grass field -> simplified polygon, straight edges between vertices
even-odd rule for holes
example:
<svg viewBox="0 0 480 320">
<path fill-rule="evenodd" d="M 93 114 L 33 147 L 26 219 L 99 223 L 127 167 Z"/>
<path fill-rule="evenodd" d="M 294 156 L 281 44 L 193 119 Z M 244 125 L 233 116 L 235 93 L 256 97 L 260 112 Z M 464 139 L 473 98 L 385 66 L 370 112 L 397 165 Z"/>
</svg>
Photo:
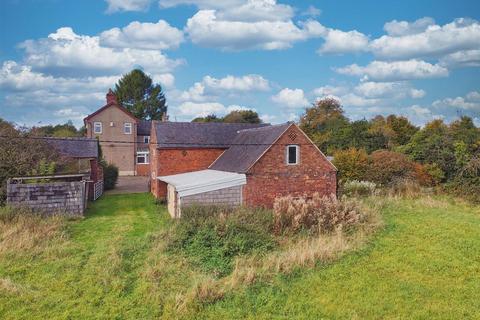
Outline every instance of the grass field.
<svg viewBox="0 0 480 320">
<path fill-rule="evenodd" d="M 425 198 L 416 200 L 387 200 L 382 212 L 386 226 L 363 248 L 327 265 L 319 265 L 313 269 L 299 270 L 288 276 L 279 276 L 268 283 L 256 284 L 249 288 L 229 293 L 223 300 L 184 312 L 181 316 L 199 319 L 243 318 L 314 319 L 382 319 L 386 318 L 449 319 L 480 319 L 480 208 L 446 199 Z M 1 250 L 6 244 L 4 235 L 0 234 L 0 319 L 124 319 L 175 318 L 180 297 L 196 282 L 203 277 L 201 272 L 194 269 L 182 258 L 169 255 L 164 251 L 162 232 L 172 224 L 164 208 L 156 206 L 148 194 L 106 196 L 92 206 L 85 219 L 67 222 L 64 237 L 56 237 L 38 249 L 14 250 Z"/>
</svg>

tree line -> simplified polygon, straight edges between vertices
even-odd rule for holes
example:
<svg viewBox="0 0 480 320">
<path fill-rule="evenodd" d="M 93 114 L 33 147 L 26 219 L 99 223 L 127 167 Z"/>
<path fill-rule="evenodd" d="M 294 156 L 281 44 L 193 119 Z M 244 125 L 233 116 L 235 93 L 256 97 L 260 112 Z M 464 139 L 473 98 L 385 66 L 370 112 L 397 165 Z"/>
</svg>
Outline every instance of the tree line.
<svg viewBox="0 0 480 320">
<path fill-rule="evenodd" d="M 326 98 L 318 101 L 306 110 L 300 118 L 299 125 L 319 148 L 326 154 L 334 155 L 334 163 L 339 170 L 339 176 L 343 181 L 354 180 L 365 180 L 387 185 L 391 185 L 405 179 L 412 179 L 424 185 L 431 186 L 441 185 L 446 189 L 479 199 L 480 189 L 480 128 L 476 127 L 471 117 L 463 116 L 448 124 L 439 119 L 433 120 L 420 128 L 411 123 L 406 117 L 394 115 L 384 116 L 377 116 L 369 120 L 364 119 L 353 121 L 347 118 L 341 105 L 337 100 Z"/>
</svg>

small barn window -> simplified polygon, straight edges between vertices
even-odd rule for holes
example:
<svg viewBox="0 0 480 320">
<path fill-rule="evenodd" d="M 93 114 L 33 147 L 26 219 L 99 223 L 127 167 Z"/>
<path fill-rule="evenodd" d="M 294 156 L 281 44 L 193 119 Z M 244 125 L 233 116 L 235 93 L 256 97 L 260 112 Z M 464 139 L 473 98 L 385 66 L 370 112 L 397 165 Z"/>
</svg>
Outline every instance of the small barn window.
<svg viewBox="0 0 480 320">
<path fill-rule="evenodd" d="M 297 145 L 288 145 L 286 150 L 287 162 L 288 165 L 295 165 L 299 163 L 299 146 Z"/>
<path fill-rule="evenodd" d="M 145 136 L 143 137 L 144 143 L 148 144 L 149 142 L 150 144 L 150 136 Z"/>
<path fill-rule="evenodd" d="M 94 122 L 94 133 L 97 134 L 101 134 L 102 132 L 102 123 L 100 122 Z"/>
<path fill-rule="evenodd" d="M 124 134 L 131 134 L 132 132 L 132 123 L 127 122 L 129 123 L 124 123 Z"/>
</svg>

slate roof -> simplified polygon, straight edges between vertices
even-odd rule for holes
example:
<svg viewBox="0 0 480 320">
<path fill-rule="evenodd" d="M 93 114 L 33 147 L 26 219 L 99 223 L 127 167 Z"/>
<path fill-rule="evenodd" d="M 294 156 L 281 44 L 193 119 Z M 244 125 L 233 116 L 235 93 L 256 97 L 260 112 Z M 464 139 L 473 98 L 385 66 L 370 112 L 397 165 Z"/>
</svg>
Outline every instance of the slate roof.
<svg viewBox="0 0 480 320">
<path fill-rule="evenodd" d="M 209 123 L 187 122 L 154 122 L 156 132 L 157 142 L 157 148 L 174 148 L 178 147 L 189 148 L 228 148 L 236 136 L 238 131 L 241 130 L 269 126 L 269 124 L 256 124 L 234 123 Z"/>
<path fill-rule="evenodd" d="M 241 173 L 246 173 L 248 170 L 263 154 L 293 123 L 286 123 L 284 124 L 276 125 L 245 130 L 240 131 L 232 142 L 230 146 L 208 169 Z"/>
<path fill-rule="evenodd" d="M 137 135 L 145 136 L 149 136 L 151 132 L 151 121 L 149 120 L 139 120 L 137 128 Z"/>
<path fill-rule="evenodd" d="M 73 158 L 98 158 L 98 140 L 96 139 L 78 137 L 72 138 L 51 138 L 47 137 L 43 139 L 63 156 Z"/>
</svg>

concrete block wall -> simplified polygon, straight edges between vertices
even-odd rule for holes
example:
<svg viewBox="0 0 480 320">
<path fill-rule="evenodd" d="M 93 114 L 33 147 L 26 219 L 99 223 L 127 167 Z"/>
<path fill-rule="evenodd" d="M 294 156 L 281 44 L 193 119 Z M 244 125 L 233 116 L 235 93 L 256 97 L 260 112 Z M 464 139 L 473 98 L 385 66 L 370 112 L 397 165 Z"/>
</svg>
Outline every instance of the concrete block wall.
<svg viewBox="0 0 480 320">
<path fill-rule="evenodd" d="M 42 212 L 51 213 L 62 213 L 76 215 L 83 215 L 85 207 L 85 183 L 80 181 L 75 182 L 58 182 L 48 183 L 26 184 L 15 184 L 9 183 L 7 186 L 7 204 L 15 206 L 15 205 L 26 206 Z"/>
<path fill-rule="evenodd" d="M 194 204 L 222 205 L 227 205 L 236 206 L 241 205 L 242 201 L 242 186 L 237 186 L 233 187 L 217 190 L 211 191 L 199 194 L 181 197 L 180 200 L 180 204 L 182 207 Z"/>
</svg>

